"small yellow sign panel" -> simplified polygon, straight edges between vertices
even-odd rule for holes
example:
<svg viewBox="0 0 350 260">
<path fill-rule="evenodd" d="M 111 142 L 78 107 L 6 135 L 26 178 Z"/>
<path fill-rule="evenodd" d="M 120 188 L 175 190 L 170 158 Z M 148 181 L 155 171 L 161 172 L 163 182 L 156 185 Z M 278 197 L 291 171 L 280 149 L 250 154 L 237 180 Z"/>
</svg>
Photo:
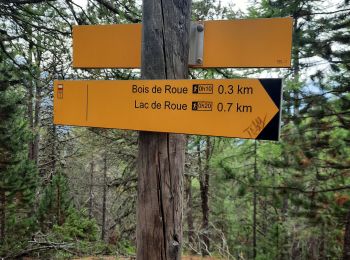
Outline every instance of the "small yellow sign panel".
<svg viewBox="0 0 350 260">
<path fill-rule="evenodd" d="M 214 21 L 204 21 L 203 64 L 194 66 L 199 68 L 262 67 L 290 67 L 291 61 L 292 31 L 293 18 L 268 18 Z M 121 24 L 117 25 L 103 25 L 73 26 L 73 67 L 78 68 L 140 68 L 141 64 L 141 40 L 142 28 L 141 24 Z"/>
<path fill-rule="evenodd" d="M 226 80 L 137 80 L 103 81 L 55 81 L 54 94 L 54 123 L 62 125 L 88 126 L 95 127 L 127 129 L 148 131 L 182 133 L 247 138 L 257 138 L 268 124 L 278 118 L 281 92 L 281 79 L 270 80 L 273 84 L 277 83 L 280 87 L 274 87 L 275 93 L 271 94 L 266 82 L 256 79 L 228 79 Z M 278 139 L 279 123 L 278 122 L 275 137 L 262 139 Z M 274 96 L 279 100 L 276 104 Z"/>
<path fill-rule="evenodd" d="M 136 68 L 140 67 L 141 61 L 141 24 L 119 24 L 117 25 L 91 25 L 73 26 L 73 68 Z"/>
<path fill-rule="evenodd" d="M 222 67 L 290 67 L 291 63 L 292 31 L 292 18 L 275 18 L 261 19 L 247 19 L 237 20 L 215 21 L 206 21 L 204 24 L 205 29 L 204 40 L 203 67 L 211 68 Z"/>
</svg>

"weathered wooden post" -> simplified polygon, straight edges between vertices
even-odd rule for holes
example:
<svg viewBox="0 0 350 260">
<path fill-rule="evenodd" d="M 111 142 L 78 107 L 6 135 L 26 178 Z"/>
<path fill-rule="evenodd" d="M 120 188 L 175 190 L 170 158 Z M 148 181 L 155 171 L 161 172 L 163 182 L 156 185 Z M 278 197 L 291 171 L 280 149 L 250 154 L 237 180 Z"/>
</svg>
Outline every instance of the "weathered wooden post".
<svg viewBox="0 0 350 260">
<path fill-rule="evenodd" d="M 167 133 L 140 132 L 139 139 L 138 178 L 137 228 L 137 260 L 181 259 L 182 232 L 182 204 L 185 139 L 184 135 Z M 142 58 L 141 73 L 143 79 L 182 79 L 187 78 L 188 70 L 189 41 L 191 0 L 143 0 Z"/>
<path fill-rule="evenodd" d="M 143 80 L 113 81 L 55 81 L 54 104 L 54 124 L 171 132 L 270 140 L 278 140 L 280 131 L 281 97 L 282 84 L 280 79 L 173 80 L 187 78 L 188 64 L 203 68 L 248 67 L 289 67 L 290 57 L 292 18 L 285 18 L 221 21 L 205 21 L 190 27 L 191 0 L 143 0 L 143 25 L 86 26 L 74 27 L 73 38 L 74 68 L 140 68 L 140 48 L 141 50 L 141 72 Z M 141 131 L 139 138 L 137 221 L 137 256 L 139 260 L 157 260 L 180 259 L 182 239 L 182 203 L 185 139 L 181 134 L 146 132 Z M 116 102 L 116 97 L 124 102 Z M 142 37 L 142 49 L 139 43 Z M 200 100 L 205 93 L 205 100 Z M 91 55 L 92 48 L 95 55 Z"/>
</svg>

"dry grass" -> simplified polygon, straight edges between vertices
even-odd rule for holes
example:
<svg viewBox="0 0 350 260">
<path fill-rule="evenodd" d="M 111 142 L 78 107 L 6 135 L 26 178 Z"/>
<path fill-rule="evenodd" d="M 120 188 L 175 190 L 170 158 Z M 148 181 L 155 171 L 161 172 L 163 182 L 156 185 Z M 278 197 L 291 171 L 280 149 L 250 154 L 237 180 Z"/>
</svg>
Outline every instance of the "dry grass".
<svg viewBox="0 0 350 260">
<path fill-rule="evenodd" d="M 104 256 L 94 256 L 92 257 L 76 258 L 73 260 L 134 260 L 131 258 L 122 257 Z M 200 256 L 184 256 L 183 255 L 182 260 L 220 260 L 220 259 L 213 257 L 206 257 L 204 258 Z"/>
<path fill-rule="evenodd" d="M 112 256 L 91 256 L 87 257 L 79 258 L 75 258 L 72 260 L 128 260 L 131 258 L 120 258 Z"/>
<path fill-rule="evenodd" d="M 182 260 L 221 260 L 218 258 L 213 257 L 209 257 L 193 256 L 184 256 L 183 255 Z"/>
</svg>

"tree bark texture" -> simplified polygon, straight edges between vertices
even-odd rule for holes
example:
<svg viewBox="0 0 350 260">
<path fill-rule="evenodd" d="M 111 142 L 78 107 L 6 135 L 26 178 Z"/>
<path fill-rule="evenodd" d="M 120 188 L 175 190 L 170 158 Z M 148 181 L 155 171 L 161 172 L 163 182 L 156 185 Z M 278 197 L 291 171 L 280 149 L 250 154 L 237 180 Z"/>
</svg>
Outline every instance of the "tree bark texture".
<svg viewBox="0 0 350 260">
<path fill-rule="evenodd" d="M 56 127 L 53 123 L 52 128 L 52 137 L 51 154 L 51 170 L 49 178 L 50 179 L 50 183 L 52 183 L 53 178 L 56 172 L 56 168 L 57 150 L 56 143 L 57 137 L 56 139 L 57 135 Z"/>
<path fill-rule="evenodd" d="M 198 157 L 198 162 L 200 181 L 201 206 L 202 210 L 202 234 L 201 239 L 202 237 L 201 250 L 202 256 L 206 256 L 210 254 L 210 249 L 209 226 L 209 181 L 210 177 L 209 172 L 209 164 L 211 153 L 211 146 L 210 137 L 206 137 L 206 141 L 205 160 L 204 169 L 202 169 L 201 154 L 201 148 L 200 143 L 197 147 Z"/>
<path fill-rule="evenodd" d="M 89 192 L 89 219 L 92 219 L 93 217 L 93 190 L 94 172 L 94 158 L 92 158 L 90 165 L 90 175 Z"/>
<path fill-rule="evenodd" d="M 106 210 L 107 192 L 107 151 L 105 151 L 104 160 L 103 179 L 103 189 L 102 208 L 102 215 L 101 240 L 105 241 L 106 225 Z"/>
<path fill-rule="evenodd" d="M 6 195 L 4 190 L 0 190 L 0 245 L 4 242 L 5 238 L 6 214 Z"/>
<path fill-rule="evenodd" d="M 186 141 L 184 135 L 165 133 L 140 132 L 139 140 L 137 221 L 137 260 L 157 260 L 180 259 L 181 255 L 182 234 L 183 178 L 185 156 L 184 152 Z M 180 79 L 187 78 L 188 72 L 188 59 L 191 0 L 186 0 L 149 0 L 143 2 L 142 62 L 141 73 L 143 79 Z"/>
<path fill-rule="evenodd" d="M 61 183 L 61 178 L 58 179 L 60 180 L 56 183 L 57 193 L 57 202 L 56 200 L 57 206 L 57 221 L 58 225 L 62 225 L 63 223 L 63 221 L 61 211 L 61 185 L 60 187 Z"/>
<path fill-rule="evenodd" d="M 175 135 L 164 133 L 148 133 L 140 132 L 139 162 L 138 196 L 137 229 L 137 259 L 145 260 L 158 259 L 162 260 L 171 259 L 180 259 L 182 236 L 182 181 L 184 154 L 183 155 L 184 145 L 184 139 L 182 135 Z"/>
<path fill-rule="evenodd" d="M 255 184 L 255 185 L 253 193 L 253 259 L 256 259 L 257 253 L 257 190 L 256 186 L 258 186 Z M 255 139 L 254 148 L 254 179 L 255 183 L 258 181 L 257 161 L 257 142 Z"/>
<path fill-rule="evenodd" d="M 185 193 L 187 205 L 187 209 L 186 214 L 188 230 L 188 240 L 190 248 L 192 253 L 197 253 L 193 249 L 195 242 L 194 226 L 193 211 L 192 213 L 193 205 L 192 186 L 192 177 L 188 175 L 184 177 L 186 177 L 185 183 Z"/>
<path fill-rule="evenodd" d="M 345 222 L 344 242 L 343 251 L 343 260 L 350 260 L 350 210 L 349 210 L 346 217 Z"/>
<path fill-rule="evenodd" d="M 41 98 L 41 87 L 39 81 L 30 80 L 28 83 L 28 91 L 27 96 L 28 94 L 27 106 L 28 118 L 30 129 L 32 132 L 33 136 L 32 140 L 30 140 L 28 148 L 29 148 L 29 159 L 33 160 L 37 166 L 38 165 L 39 149 L 39 142 L 40 138 L 38 130 L 39 125 L 40 121 L 40 114 L 41 106 L 40 108 Z M 29 49 L 29 54 L 28 56 L 29 64 L 34 65 L 40 67 L 40 61 L 39 56 L 37 60 L 33 60 L 34 52 L 34 48 L 33 44 L 30 44 Z"/>
<path fill-rule="evenodd" d="M 319 251 L 319 260 L 325 260 L 327 259 L 326 244 L 326 240 L 325 235 L 326 237 L 325 230 L 325 224 L 322 224 L 320 240 Z"/>
</svg>

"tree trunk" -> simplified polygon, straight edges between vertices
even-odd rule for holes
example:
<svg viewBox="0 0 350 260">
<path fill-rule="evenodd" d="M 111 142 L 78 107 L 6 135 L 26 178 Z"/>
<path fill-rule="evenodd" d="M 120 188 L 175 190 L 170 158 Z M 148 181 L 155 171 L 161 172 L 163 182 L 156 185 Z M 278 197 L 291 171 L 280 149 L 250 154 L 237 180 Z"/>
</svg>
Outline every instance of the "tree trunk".
<svg viewBox="0 0 350 260">
<path fill-rule="evenodd" d="M 56 127 L 53 123 L 52 128 L 52 138 L 51 155 L 51 170 L 49 178 L 50 182 L 51 184 L 52 182 L 54 174 L 55 176 L 56 169 L 56 165 L 57 155 L 56 150 L 57 152 L 56 141 Z"/>
<path fill-rule="evenodd" d="M 343 260 L 350 260 L 350 210 L 349 210 L 346 217 L 345 224 L 344 240 L 343 253 Z"/>
<path fill-rule="evenodd" d="M 291 253 L 290 259 L 301 260 L 302 258 L 302 248 L 301 248 L 299 239 L 294 235 L 292 244 Z"/>
<path fill-rule="evenodd" d="M 28 119 L 30 131 L 34 134 L 34 119 L 33 115 L 34 111 L 33 107 L 34 107 L 33 103 L 34 95 L 34 89 L 33 82 L 30 80 L 28 83 L 27 103 L 27 107 Z M 34 141 L 31 139 L 30 139 L 28 147 L 29 151 L 28 150 L 28 155 L 29 159 L 34 161 L 35 160 L 34 155 L 35 151 L 34 150 Z M 31 59 L 30 57 L 30 61 L 31 63 Z M 28 56 L 31 57 L 31 56 L 32 55 Z"/>
<path fill-rule="evenodd" d="M 319 260 L 325 260 L 327 259 L 326 242 L 326 236 L 325 232 L 326 230 L 325 223 L 322 223 L 321 230 L 320 242 L 319 249 Z"/>
<path fill-rule="evenodd" d="M 32 144 L 33 148 L 33 159 L 36 165 L 38 165 L 39 161 L 39 146 L 40 136 L 39 131 L 40 117 L 41 105 L 40 107 L 41 99 L 41 82 L 38 81 L 36 85 L 35 99 L 34 116 L 34 126 L 33 131 L 34 135 Z"/>
<path fill-rule="evenodd" d="M 257 142 L 255 139 L 254 148 L 254 179 L 255 185 L 253 193 L 253 259 L 256 259 L 257 253 L 257 191 L 256 184 L 258 180 L 257 161 Z"/>
<path fill-rule="evenodd" d="M 31 79 L 29 79 L 27 83 L 28 83 L 27 90 L 27 113 L 29 125 L 30 130 L 34 133 L 34 120 L 33 115 L 34 109 L 33 111 L 34 105 L 33 106 L 34 92 L 34 87 L 33 83 Z M 30 140 L 28 146 L 28 158 L 31 160 L 35 159 L 34 158 L 34 149 L 33 142 L 34 141 Z M 29 43 L 28 54 L 28 63 L 31 65 L 33 61 L 33 43 Z"/>
<path fill-rule="evenodd" d="M 39 114 L 40 113 L 41 91 L 40 83 L 38 80 L 35 85 L 34 79 L 29 79 L 28 85 L 28 89 L 27 98 L 28 96 L 27 105 L 27 109 L 29 125 L 31 131 L 33 136 L 29 143 L 29 159 L 33 160 L 37 166 L 38 163 L 39 147 L 39 133 L 38 129 L 40 117 Z M 28 61 L 31 66 L 36 66 L 40 67 L 40 58 L 37 62 L 33 61 L 34 52 L 34 48 L 33 44 L 29 44 L 29 50 Z"/>
<path fill-rule="evenodd" d="M 105 151 L 104 160 L 103 180 L 103 190 L 102 209 L 102 221 L 101 240 L 105 240 L 106 222 L 106 208 L 107 190 L 107 151 Z"/>
<path fill-rule="evenodd" d="M 92 219 L 93 217 L 93 180 L 94 166 L 94 162 L 92 157 L 92 160 L 90 164 L 90 175 L 89 192 L 89 218 Z"/>
<path fill-rule="evenodd" d="M 0 190 L 0 244 L 2 244 L 4 242 L 5 236 L 6 216 L 6 195 L 4 190 Z"/>
<path fill-rule="evenodd" d="M 56 182 L 57 194 L 57 221 L 58 225 L 62 225 L 63 223 L 62 219 L 61 204 L 61 186 L 60 188 L 61 182 L 61 176 L 59 173 L 58 178 L 59 176 L 57 183 Z"/>
<path fill-rule="evenodd" d="M 293 62 L 292 66 L 293 72 L 293 77 L 299 81 L 300 77 L 300 61 L 299 56 L 300 48 L 294 44 L 294 47 L 292 52 Z M 299 91 L 301 90 L 297 89 L 293 91 L 293 99 L 294 97 L 293 108 L 294 114 L 297 120 L 300 121 L 299 117 L 300 107 Z M 299 24 L 297 23 L 299 22 L 297 17 L 294 17 L 294 21 L 293 28 L 294 34 L 297 34 L 300 29 L 298 29 Z"/>
<path fill-rule="evenodd" d="M 193 211 L 192 213 L 193 206 L 192 187 L 192 180 L 191 176 L 187 175 L 185 175 L 186 179 L 185 184 L 185 193 L 187 204 L 187 209 L 186 213 L 188 230 L 188 240 L 190 248 L 192 253 L 195 253 L 195 250 L 193 249 L 194 245 L 194 230 Z"/>
<path fill-rule="evenodd" d="M 209 255 L 210 250 L 209 227 L 209 164 L 211 149 L 210 137 L 206 137 L 206 157 L 205 166 L 202 172 L 200 165 L 199 171 L 200 177 L 200 190 L 201 198 L 202 218 L 202 244 L 201 248 L 202 256 L 206 256 Z M 201 163 L 200 144 L 199 147 L 197 145 L 198 159 L 199 160 L 198 164 L 201 165 Z"/>
<path fill-rule="evenodd" d="M 186 141 L 184 135 L 164 133 L 140 132 L 139 139 L 138 180 L 137 225 L 137 260 L 155 260 L 180 259 L 181 255 L 182 233 L 182 207 L 183 177 L 185 156 L 184 154 Z M 143 2 L 142 62 L 141 71 L 142 79 L 176 79 L 187 78 L 188 70 L 189 37 L 191 0 L 181 0 L 177 1 L 167 0 L 149 0 Z"/>
<path fill-rule="evenodd" d="M 308 242 L 308 249 L 306 253 L 307 258 L 310 260 L 318 260 L 319 258 L 318 250 L 319 250 L 318 246 L 319 242 L 318 235 L 311 234 L 311 235 Z M 312 194 L 311 192 L 309 199 L 310 199 L 310 203 L 308 217 L 309 218 L 311 222 L 316 222 L 317 210 L 317 194 L 314 192 Z M 315 187 L 312 190 L 315 191 Z"/>
</svg>

